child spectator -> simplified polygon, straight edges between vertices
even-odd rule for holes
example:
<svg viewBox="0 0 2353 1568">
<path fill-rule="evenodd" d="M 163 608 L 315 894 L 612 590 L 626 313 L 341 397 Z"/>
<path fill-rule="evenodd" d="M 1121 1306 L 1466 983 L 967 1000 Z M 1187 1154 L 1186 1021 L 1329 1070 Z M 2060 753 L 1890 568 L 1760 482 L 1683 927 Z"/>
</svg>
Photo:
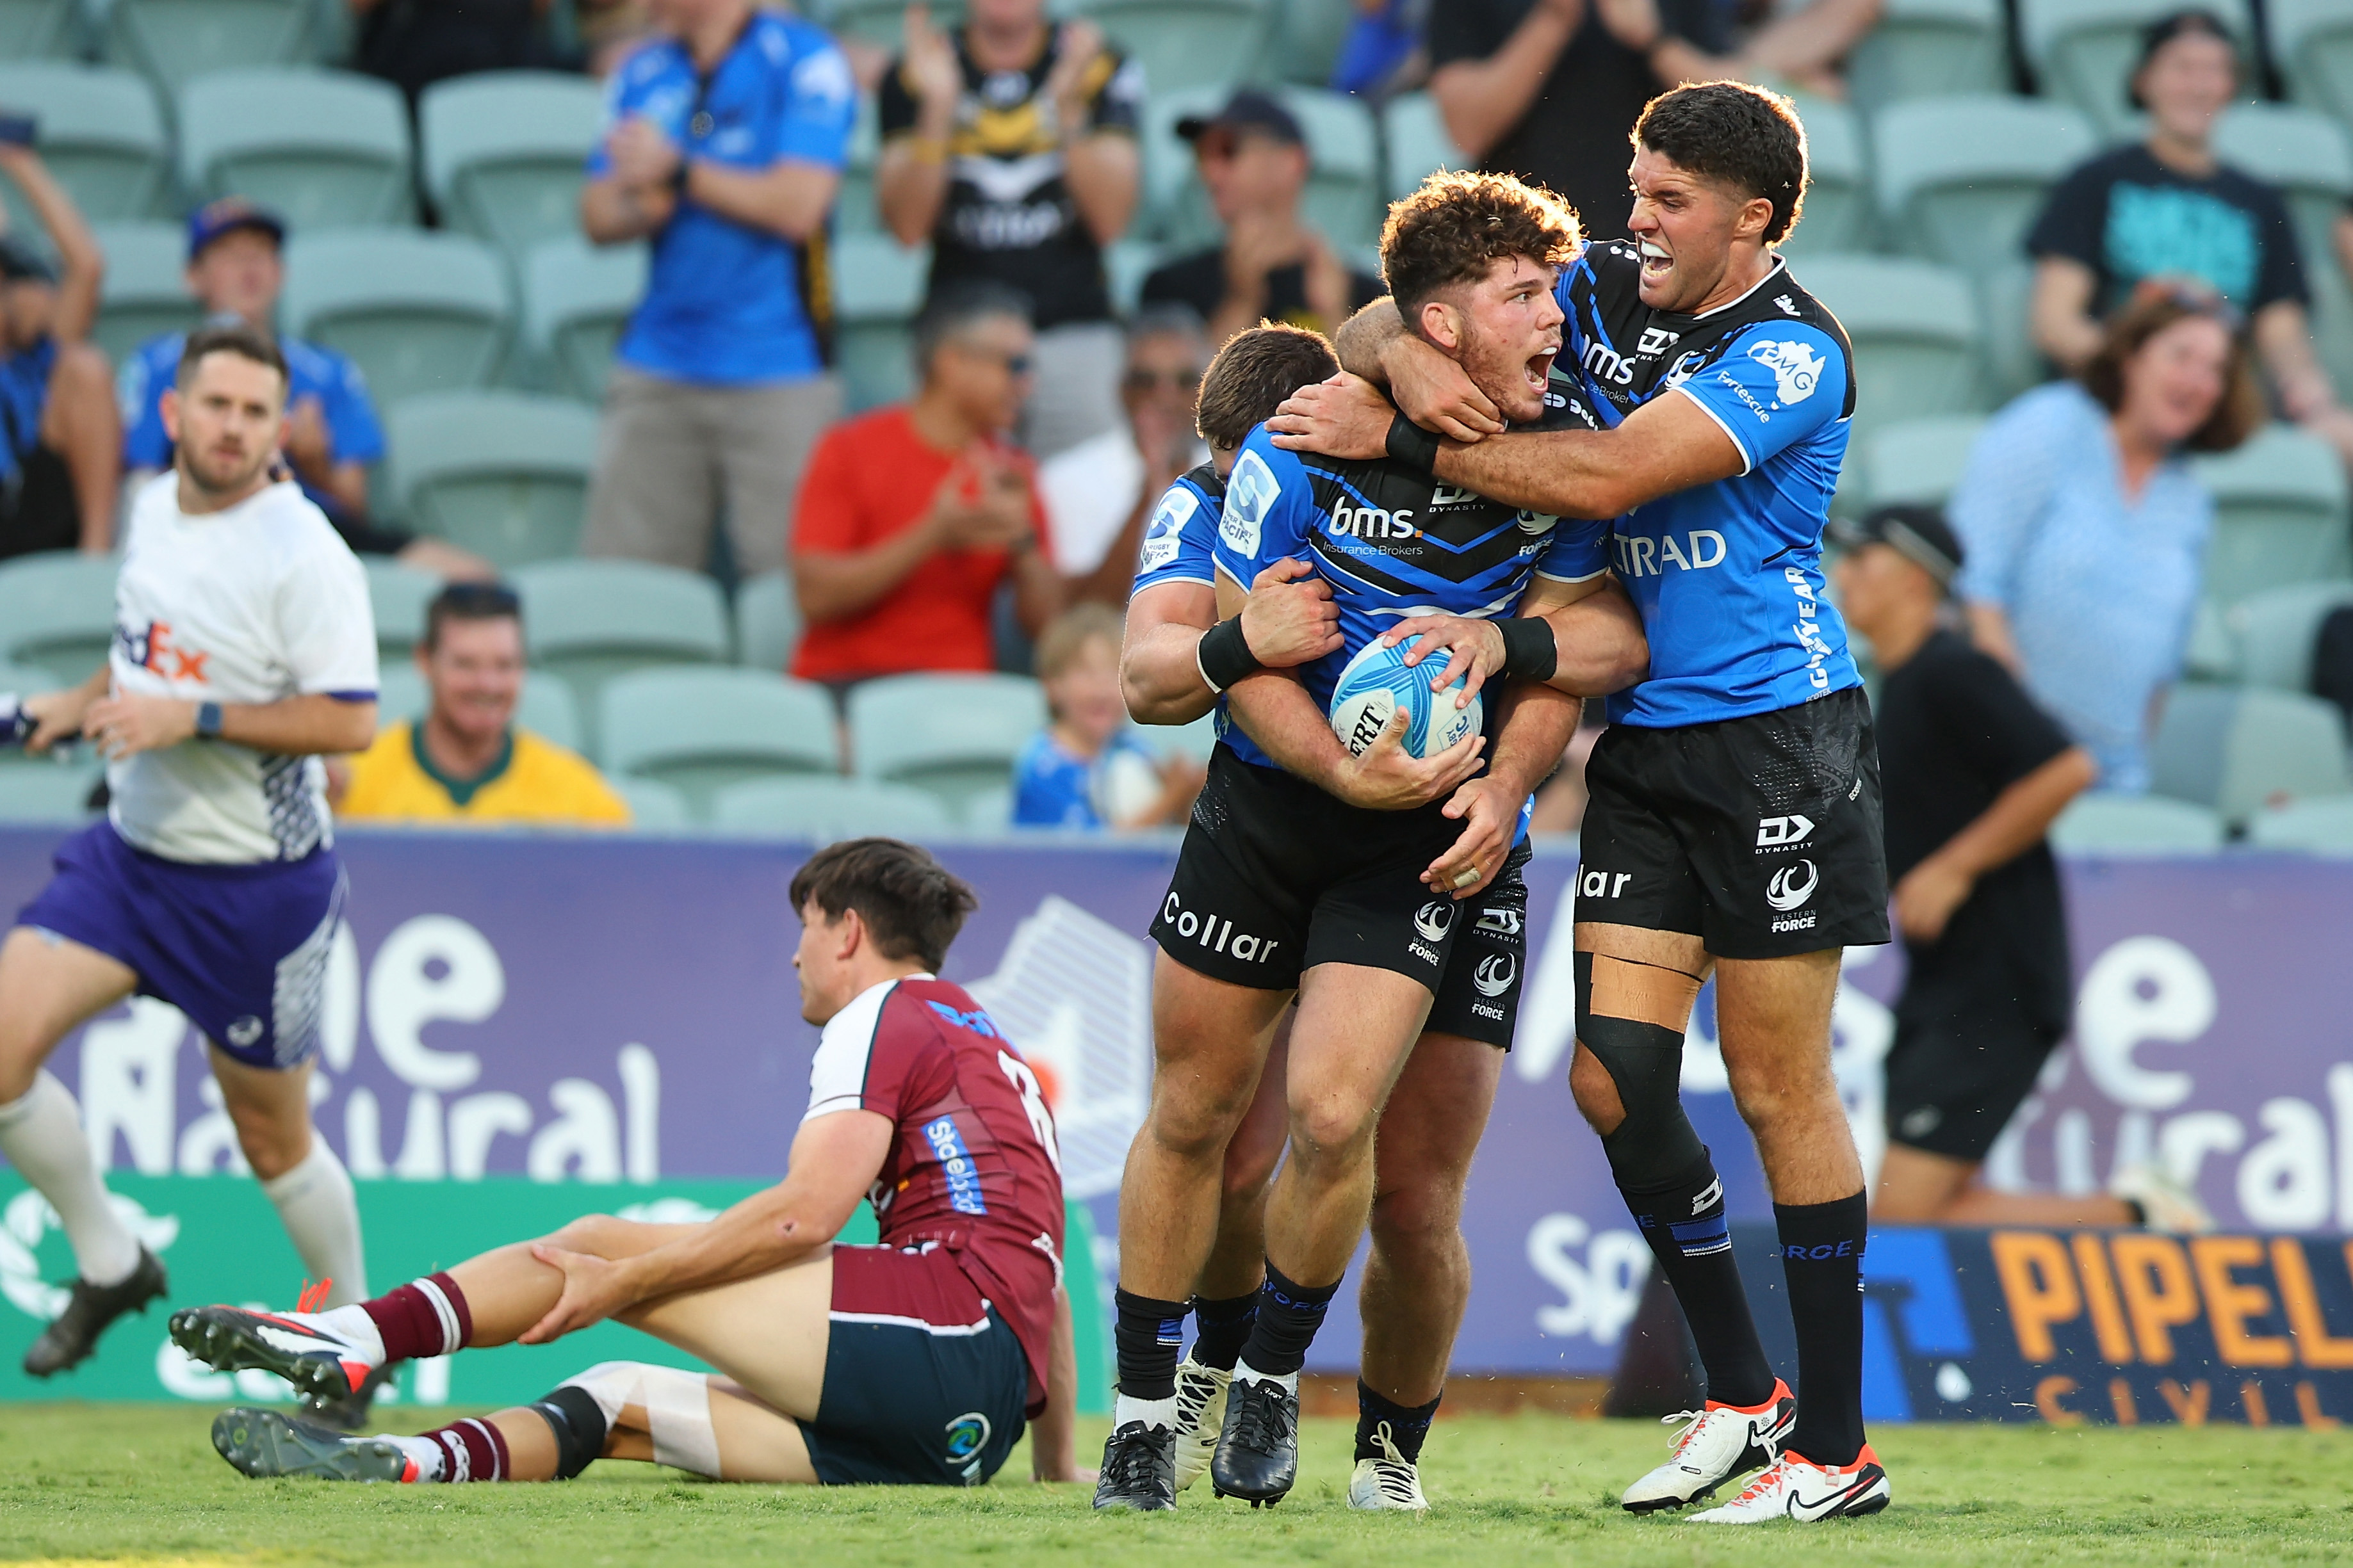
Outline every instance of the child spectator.
<svg viewBox="0 0 2353 1568">
<path fill-rule="evenodd" d="M 1015 763 L 1015 826 L 1129 829 L 1183 823 L 1205 777 L 1200 766 L 1184 758 L 1159 759 L 1129 728 L 1118 675 L 1123 618 L 1106 605 L 1088 601 L 1069 610 L 1050 624 L 1037 645 L 1037 664 L 1049 699 L 1050 726 L 1031 740 Z"/>
</svg>

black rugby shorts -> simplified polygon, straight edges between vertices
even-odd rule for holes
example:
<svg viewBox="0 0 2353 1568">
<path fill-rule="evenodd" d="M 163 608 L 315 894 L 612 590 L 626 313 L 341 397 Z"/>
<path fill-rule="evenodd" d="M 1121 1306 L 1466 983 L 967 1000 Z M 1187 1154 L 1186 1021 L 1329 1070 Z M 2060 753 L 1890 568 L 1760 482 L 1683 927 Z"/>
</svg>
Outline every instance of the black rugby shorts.
<svg viewBox="0 0 2353 1568">
<path fill-rule="evenodd" d="M 1528 894 L 1523 873 L 1532 853 L 1525 840 L 1512 849 L 1496 879 L 1476 898 L 1463 901 L 1461 920 L 1444 975 L 1436 993 L 1424 1029 L 1477 1040 L 1510 1051 L 1526 968 L 1526 922 Z"/>
<path fill-rule="evenodd" d="M 1938 944 L 1933 964 L 1915 963 L 1896 1005 L 1894 1037 L 1885 1062 L 1885 1127 L 1893 1142 L 1970 1163 L 1982 1163 L 2066 1031 L 2028 997 L 2033 988 L 2020 978 L 2007 954 L 1979 938 L 1956 935 Z M 1955 942 L 1972 942 L 1972 948 L 1954 948 Z"/>
<path fill-rule="evenodd" d="M 1589 801 L 1580 835 L 1577 920 L 1698 934 L 1711 956 L 1762 960 L 1852 945 L 1881 944 L 1890 940 L 1879 768 L 1867 700 L 1856 687 L 1769 713 L 1669 730 L 1612 724 L 1600 737 L 1587 769 Z"/>
</svg>

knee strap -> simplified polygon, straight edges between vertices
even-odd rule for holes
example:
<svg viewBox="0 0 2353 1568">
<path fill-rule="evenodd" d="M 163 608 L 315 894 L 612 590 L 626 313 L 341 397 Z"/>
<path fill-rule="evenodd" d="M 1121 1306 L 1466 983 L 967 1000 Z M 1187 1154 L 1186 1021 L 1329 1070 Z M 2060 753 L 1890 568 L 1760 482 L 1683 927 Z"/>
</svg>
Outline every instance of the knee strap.
<svg viewBox="0 0 2353 1568">
<path fill-rule="evenodd" d="M 547 1422 L 559 1450 L 556 1479 L 567 1480 L 576 1477 L 602 1454 L 610 1425 L 596 1399 L 583 1388 L 567 1383 L 528 1407 Z"/>
<path fill-rule="evenodd" d="M 1577 1038 L 1609 1074 L 1626 1115 L 1619 1127 L 1603 1138 L 1604 1150 L 1621 1191 L 1643 1191 L 1670 1184 L 1706 1153 L 1679 1102 L 1683 1030 L 1656 1020 L 1674 1015 L 1674 999 L 1682 995 L 1681 1016 L 1687 1021 L 1689 1002 L 1698 990 L 1698 979 L 1672 971 L 1602 957 L 1609 970 L 1596 1008 L 1594 954 L 1580 952 L 1574 956 L 1577 987 Z M 1621 1011 L 1649 1013 L 1651 1018 L 1615 1016 Z M 1630 976 L 1614 973 L 1627 970 L 1649 972 Z"/>
<path fill-rule="evenodd" d="M 627 1405 L 637 1405 L 645 1409 L 656 1462 L 713 1479 L 721 1479 L 718 1447 L 711 1413 L 708 1381 L 702 1375 L 677 1369 L 628 1362 L 614 1362 L 598 1364 L 563 1385 L 578 1390 L 595 1403 L 608 1427 Z"/>
</svg>

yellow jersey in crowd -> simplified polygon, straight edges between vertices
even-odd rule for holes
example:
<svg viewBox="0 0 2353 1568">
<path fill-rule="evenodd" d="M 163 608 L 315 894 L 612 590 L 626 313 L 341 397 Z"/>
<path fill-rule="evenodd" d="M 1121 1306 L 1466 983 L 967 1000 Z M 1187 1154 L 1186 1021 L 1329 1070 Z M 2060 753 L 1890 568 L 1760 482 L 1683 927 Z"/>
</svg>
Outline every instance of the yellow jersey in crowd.
<svg viewBox="0 0 2353 1568">
<path fill-rule="evenodd" d="M 499 762 L 477 780 L 456 781 L 440 773 L 427 756 L 415 721 L 402 721 L 383 728 L 369 749 L 353 759 L 350 782 L 336 809 L 339 818 L 351 819 L 628 826 L 631 818 L 628 805 L 586 759 L 518 727 L 510 729 L 507 745 Z"/>
</svg>

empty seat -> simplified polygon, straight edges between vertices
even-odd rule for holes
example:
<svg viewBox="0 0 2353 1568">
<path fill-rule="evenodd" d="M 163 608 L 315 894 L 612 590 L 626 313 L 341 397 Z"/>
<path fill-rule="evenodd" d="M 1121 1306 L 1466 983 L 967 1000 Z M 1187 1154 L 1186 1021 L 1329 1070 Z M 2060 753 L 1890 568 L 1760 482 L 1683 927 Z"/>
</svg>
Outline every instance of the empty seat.
<svg viewBox="0 0 2353 1568">
<path fill-rule="evenodd" d="M 204 197 L 235 195 L 249 197 L 283 214 L 294 232 L 404 221 L 413 210 L 408 118 L 399 92 L 385 82 L 351 73 L 290 68 L 221 70 L 186 82 L 179 100 L 182 176 L 188 191 Z"/>
<path fill-rule="evenodd" d="M 2213 149 L 2221 159 L 2278 187 L 2289 205 L 2305 258 L 2307 277 L 2337 271 L 2332 250 L 2333 228 L 2353 190 L 2353 141 L 2344 124 L 2316 110 L 2277 104 L 2241 105 L 2227 112 L 2216 126 Z"/>
<path fill-rule="evenodd" d="M 1841 256 L 1810 259 L 1793 269 L 1799 280 L 1837 316 L 1852 339 L 1858 398 L 1852 440 L 1865 443 L 1873 432 L 1910 420 L 1977 411 L 1981 407 L 1978 305 L 1965 277 L 1922 261 Z"/>
<path fill-rule="evenodd" d="M 1181 755 L 1205 764 L 1209 761 L 1218 739 L 1215 713 L 1207 713 L 1183 725 L 1143 727 L 1136 731 L 1149 745 L 1167 755 Z"/>
<path fill-rule="evenodd" d="M 60 689 L 67 684 L 47 668 L 0 659 L 0 693 L 21 697 Z"/>
<path fill-rule="evenodd" d="M 168 91 L 206 74 L 240 68 L 294 63 L 315 58 L 317 7 L 312 0 L 112 0 L 104 11 L 109 22 L 108 57 L 142 71 Z"/>
<path fill-rule="evenodd" d="M 94 233 L 108 265 L 101 284 L 100 308 L 91 338 L 119 366 L 140 346 L 157 335 L 191 330 L 202 321 L 202 307 L 187 290 L 185 280 L 186 238 L 184 226 L 161 221 L 94 225 Z"/>
<path fill-rule="evenodd" d="M 810 12 L 839 37 L 879 46 L 895 54 L 903 43 L 905 5 L 902 0 L 834 0 Z M 927 7 L 934 26 L 949 31 L 962 25 L 964 7 L 960 0 L 947 0 Z"/>
<path fill-rule="evenodd" d="M 684 796 L 676 788 L 650 779 L 617 778 L 607 781 L 622 797 L 630 810 L 634 830 L 661 832 L 683 830 L 692 826 L 691 812 Z"/>
<path fill-rule="evenodd" d="M 2341 123 L 2353 127 L 2353 15 L 2340 0 L 2266 0 L 2272 52 L 2287 84 L 2291 97 L 2300 103 L 2334 114 Z"/>
<path fill-rule="evenodd" d="M 786 835 L 821 844 L 845 838 L 881 836 L 918 841 L 955 830 L 946 808 L 938 798 L 919 789 L 860 780 L 811 777 L 755 780 L 725 786 L 712 797 L 711 821 L 723 829 Z"/>
<path fill-rule="evenodd" d="M 532 249 L 523 266 L 525 331 L 533 357 L 552 369 L 554 384 L 573 395 L 594 402 L 601 398 L 617 341 L 629 315 L 644 294 L 649 267 L 645 245 L 596 247 L 575 236 L 544 241 Z"/>
<path fill-rule="evenodd" d="M 1268 0 L 1081 0 L 1079 9 L 1100 26 L 1108 39 L 1133 61 L 1141 62 L 1148 86 L 1154 92 L 1193 87 L 1224 87 L 1252 74 L 1269 37 L 1271 6 Z"/>
<path fill-rule="evenodd" d="M 84 52 L 85 9 L 81 0 L 0 0 L 0 58 L 17 60 L 78 58 Z"/>
<path fill-rule="evenodd" d="M 1906 503 L 1942 506 L 1955 489 L 1985 420 L 1978 416 L 1949 416 L 1883 426 L 1874 431 L 1861 451 L 1862 499 L 1870 506 Z"/>
<path fill-rule="evenodd" d="M 2353 580 L 2296 584 L 2258 592 L 2239 602 L 2228 614 L 2227 622 L 2236 646 L 2235 674 L 2248 685 L 2301 692 L 2311 690 L 2316 642 L 2322 624 L 2332 610 L 2353 603 Z"/>
<path fill-rule="evenodd" d="M 787 668 L 802 635 L 803 624 L 790 575 L 781 571 L 758 574 L 738 584 L 734 603 L 737 663 L 745 668 L 781 673 Z"/>
<path fill-rule="evenodd" d="M 2127 100 L 2128 79 L 2138 58 L 2141 34 L 2148 23 L 2183 8 L 2173 0 L 2019 0 L 2020 40 L 2046 95 L 2073 103 L 2095 120 L 2105 140 L 2124 140 L 2135 135 L 2136 111 Z M 2216 0 L 2201 8 L 2211 11 L 2232 31 L 2244 55 L 2251 34 L 2245 0 Z"/>
<path fill-rule="evenodd" d="M 2258 847 L 2341 855 L 2353 853 L 2353 796 L 2293 802 L 2258 810 L 2248 822 L 2248 840 Z"/>
<path fill-rule="evenodd" d="M 2206 555 L 2203 592 L 2225 607 L 2261 589 L 2346 575 L 2348 561 L 2347 477 L 2341 461 L 2329 445 L 2299 428 L 2277 424 L 2268 426 L 2233 452 L 2196 459 L 2195 468 L 2214 497 L 2217 516 Z"/>
<path fill-rule="evenodd" d="M 1815 256 L 1870 249 L 1873 203 L 1861 121 L 1849 106 L 1814 96 L 1795 100 L 1807 136 L 1809 181 L 1799 223 L 1780 247 L 1791 256 Z"/>
<path fill-rule="evenodd" d="M 36 118 L 40 157 L 88 220 L 97 223 L 141 219 L 160 214 L 168 200 L 173 172 L 167 131 L 151 83 L 134 72 L 62 62 L 18 62 L 0 67 L 0 105 Z M 20 232 L 39 232 L 33 210 L 13 182 L 3 182 L 11 226 Z"/>
<path fill-rule="evenodd" d="M 1957 93 L 1995 93 L 2008 89 L 2009 62 L 2001 0 L 1886 0 L 1880 20 L 1851 54 L 1846 71 L 1854 102 L 1871 111 L 1895 101 Z"/>
<path fill-rule="evenodd" d="M 505 567 L 577 554 L 595 454 L 597 420 L 594 411 L 571 399 L 491 391 L 436 394 L 411 398 L 394 407 L 387 424 L 391 498 L 408 522 Z"/>
<path fill-rule="evenodd" d="M 617 676 L 602 690 L 599 725 L 602 762 L 611 773 L 656 779 L 681 791 L 699 820 L 707 817 L 712 795 L 724 786 L 785 774 L 839 774 L 839 742 L 833 700 L 824 688 L 762 671 L 714 668 L 641 670 Z"/>
<path fill-rule="evenodd" d="M 505 269 L 491 248 L 469 236 L 396 229 L 376 229 L 295 235 L 287 247 L 287 280 L 280 319 L 289 333 L 338 350 L 358 362 L 379 407 L 391 407 L 417 395 L 488 385 L 504 356 L 512 316 Z"/>
<path fill-rule="evenodd" d="M 595 725 L 602 686 L 618 673 L 652 666 L 724 662 L 729 647 L 724 604 L 714 583 L 701 574 L 646 563 L 618 561 L 559 561 L 522 567 L 511 578 L 522 601 L 527 649 L 533 668 L 566 680 L 578 702 L 591 750 L 597 744 Z"/>
<path fill-rule="evenodd" d="M 912 358 L 912 318 L 922 304 L 931 247 L 902 247 L 890 235 L 841 234 L 832 255 L 837 336 L 836 367 L 844 380 L 847 412 L 854 413 L 909 397 L 916 382 Z"/>
<path fill-rule="evenodd" d="M 2156 795 L 2140 796 L 2097 793 L 2078 796 L 2053 823 L 2050 836 L 2053 847 L 2064 854 L 2210 854 L 2221 849 L 2226 833 L 2221 816 L 2209 807 Z"/>
<path fill-rule="evenodd" d="M 937 795 L 959 816 L 982 794 L 1006 787 L 1017 752 L 1047 721 L 1042 688 L 1035 681 L 1012 675 L 904 675 L 868 681 L 852 689 L 847 704 L 852 766 L 859 777 L 908 784 Z"/>
<path fill-rule="evenodd" d="M 602 116 L 602 96 L 596 85 L 583 77 L 543 71 L 495 71 L 446 79 L 430 86 L 419 99 L 417 116 L 425 184 L 446 224 L 492 242 L 519 265 L 534 244 L 578 232 L 578 203 L 586 160 L 594 146 Z"/>
<path fill-rule="evenodd" d="M 2353 776 L 2348 778 L 2344 722 L 2336 707 L 2316 697 L 2253 688 L 2183 684 L 2169 691 L 2149 756 L 2154 793 L 2214 808 L 2228 823 L 2243 823 L 2261 808 L 2299 799 L 2342 795 L 2353 790 Z"/>
<path fill-rule="evenodd" d="M 1391 201 L 1401 197 L 1417 188 L 1429 174 L 1440 169 L 1458 170 L 1476 167 L 1476 163 L 1453 143 L 1433 96 L 1425 91 L 1397 95 L 1383 109 L 1381 118 L 1385 156 L 1385 193 Z"/>
<path fill-rule="evenodd" d="M 379 656 L 386 660 L 404 658 L 424 637 L 427 605 L 444 586 L 443 581 L 431 574 L 404 566 L 389 557 L 369 554 L 359 557 L 366 572 Z"/>
<path fill-rule="evenodd" d="M 72 683 L 85 679 L 107 660 L 112 639 L 119 559 L 54 551 L 0 563 L 0 659 L 37 665 Z"/>
<path fill-rule="evenodd" d="M 1895 103 L 1874 118 L 1873 132 L 1881 220 L 1906 250 L 1977 275 L 2016 258 L 2051 185 L 2097 149 L 2098 141 L 2090 121 L 2066 105 L 1991 95 L 1967 95 Z"/>
<path fill-rule="evenodd" d="M 833 215 L 836 234 L 885 232 L 880 217 L 876 186 L 881 149 L 878 99 L 874 93 L 860 93 Z"/>
<path fill-rule="evenodd" d="M 1358 15 L 1354 0 L 1281 0 L 1268 58 L 1283 80 L 1319 88 L 1329 83 L 1345 41 Z"/>
<path fill-rule="evenodd" d="M 98 775 L 89 769 L 27 759 L 0 765 L 0 823 L 14 826 L 79 825 L 96 815 L 89 804 Z"/>
</svg>

